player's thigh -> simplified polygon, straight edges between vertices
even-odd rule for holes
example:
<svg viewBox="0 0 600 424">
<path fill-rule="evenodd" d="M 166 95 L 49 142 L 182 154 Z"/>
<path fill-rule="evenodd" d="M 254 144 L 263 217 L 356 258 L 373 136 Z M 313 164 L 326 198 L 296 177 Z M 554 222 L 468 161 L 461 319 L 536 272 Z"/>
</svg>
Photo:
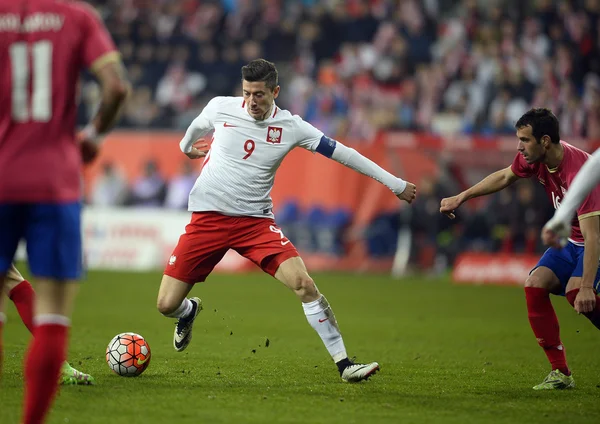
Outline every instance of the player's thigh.
<svg viewBox="0 0 600 424">
<path fill-rule="evenodd" d="M 6 273 L 10 268 L 12 264 L 20 239 L 25 236 L 25 228 L 27 217 L 28 205 L 20 204 L 0 204 L 0 274 Z"/>
<path fill-rule="evenodd" d="M 168 313 L 178 308 L 189 293 L 193 287 L 193 284 L 192 284 L 179 280 L 168 275 L 163 275 L 160 286 L 157 301 L 157 309 L 162 313 Z"/>
<path fill-rule="evenodd" d="M 194 213 L 190 223 L 186 226 L 185 233 L 181 235 L 177 244 L 168 260 L 164 270 L 164 274 L 177 280 L 190 284 L 203 282 L 229 249 L 228 239 L 229 229 L 227 223 L 230 218 L 222 215 L 209 213 Z"/>
<path fill-rule="evenodd" d="M 269 275 L 274 276 L 282 263 L 287 260 L 294 257 L 300 257 L 294 245 L 285 236 L 280 228 L 276 226 L 275 222 L 271 219 L 246 217 L 247 218 L 240 218 L 231 232 L 231 247 L 240 254 L 253 262 Z"/>
<path fill-rule="evenodd" d="M 81 225 L 81 202 L 76 202 L 58 204 L 37 204 L 30 206 L 26 234 L 28 259 L 31 272 L 34 276 L 60 281 L 77 280 L 81 277 L 83 271 Z"/>
<path fill-rule="evenodd" d="M 45 315 L 59 315 L 67 317 L 71 316 L 74 303 L 79 287 L 79 285 L 76 280 L 69 280 L 57 281 L 53 279 L 41 278 L 36 281 L 36 286 L 35 309 L 34 316 Z"/>
<path fill-rule="evenodd" d="M 558 278 L 552 270 L 546 267 L 541 266 L 536 268 L 532 271 L 528 277 L 525 282 L 525 287 L 543 288 L 554 294 L 560 294 L 561 290 L 561 285 Z"/>
<path fill-rule="evenodd" d="M 530 274 L 525 283 L 525 287 L 533 287 L 544 288 L 554 294 L 560 295 L 564 295 L 567 284 L 577 264 L 576 252 L 572 247 L 574 246 L 570 244 L 562 249 L 548 248 L 536 266 Z"/>
<path fill-rule="evenodd" d="M 3 287 L 4 292 L 8 294 L 10 291 L 23 281 L 25 281 L 23 277 L 15 266 L 13 263 L 6 273 L 4 279 L 4 289 Z"/>
</svg>

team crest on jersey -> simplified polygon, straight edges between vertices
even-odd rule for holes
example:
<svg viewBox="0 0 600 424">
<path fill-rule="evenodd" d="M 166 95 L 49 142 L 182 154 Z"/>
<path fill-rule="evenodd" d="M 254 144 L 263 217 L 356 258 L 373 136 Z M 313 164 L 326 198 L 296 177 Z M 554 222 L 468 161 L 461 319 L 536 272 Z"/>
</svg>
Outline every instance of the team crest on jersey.
<svg viewBox="0 0 600 424">
<path fill-rule="evenodd" d="M 277 144 L 281 143 L 282 132 L 282 128 L 278 127 L 273 127 L 269 126 L 268 128 L 267 135 L 267 140 L 265 140 L 269 143 Z"/>
</svg>

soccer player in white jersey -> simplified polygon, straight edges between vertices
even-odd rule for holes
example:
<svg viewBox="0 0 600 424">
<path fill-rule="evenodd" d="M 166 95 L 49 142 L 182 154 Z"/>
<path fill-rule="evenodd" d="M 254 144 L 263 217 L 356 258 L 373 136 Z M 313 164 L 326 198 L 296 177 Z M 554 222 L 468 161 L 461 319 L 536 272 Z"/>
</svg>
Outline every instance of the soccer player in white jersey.
<svg viewBox="0 0 600 424">
<path fill-rule="evenodd" d="M 571 232 L 571 222 L 575 214 L 576 210 L 595 186 L 600 183 L 600 149 L 597 149 L 595 153 L 586 161 L 574 179 L 562 202 L 556 211 L 553 217 L 544 227 L 542 231 L 542 239 L 545 244 L 557 248 L 565 245 Z"/>
<path fill-rule="evenodd" d="M 348 357 L 336 319 L 328 302 L 316 287 L 296 249 L 275 223 L 270 195 L 276 171 L 284 158 L 293 148 L 300 147 L 323 155 L 375 179 L 385 185 L 400 199 L 411 203 L 416 197 L 416 186 L 394 176 L 357 152 L 328 137 L 301 118 L 277 107 L 274 101 L 279 94 L 278 75 L 275 64 L 258 58 L 242 68 L 243 97 L 215 97 L 207 105 L 199 116 L 192 122 L 180 143 L 181 150 L 192 160 L 205 156 L 202 170 L 189 196 L 189 207 L 192 217 L 166 265 L 157 300 L 158 310 L 165 316 L 178 319 L 174 336 L 174 346 L 177 351 L 185 350 L 191 340 L 193 323 L 202 306 L 200 298 L 186 298 L 195 283 L 203 282 L 229 249 L 233 249 L 250 260 L 291 289 L 301 301 L 309 323 L 318 333 L 337 366 L 343 381 L 354 382 L 365 380 L 379 370 L 379 364 L 375 362 L 364 364 L 354 363 Z M 207 145 L 196 142 L 213 130 L 214 134 L 210 150 L 206 151 Z"/>
</svg>

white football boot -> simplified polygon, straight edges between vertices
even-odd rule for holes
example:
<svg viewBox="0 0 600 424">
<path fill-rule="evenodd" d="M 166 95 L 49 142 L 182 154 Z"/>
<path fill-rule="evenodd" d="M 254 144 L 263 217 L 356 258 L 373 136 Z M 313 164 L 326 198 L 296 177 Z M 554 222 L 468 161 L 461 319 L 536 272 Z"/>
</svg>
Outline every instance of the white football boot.
<svg viewBox="0 0 600 424">
<path fill-rule="evenodd" d="M 341 373 L 341 377 L 344 382 L 354 383 L 366 380 L 380 370 L 380 366 L 377 362 L 373 362 L 368 364 L 352 364 L 346 367 Z"/>
<path fill-rule="evenodd" d="M 175 327 L 173 343 L 176 351 L 180 352 L 186 349 L 192 338 L 192 329 L 194 321 L 199 313 L 202 309 L 202 301 L 197 296 L 189 299 L 193 306 L 193 308 L 189 316 L 185 318 L 179 318 Z"/>
</svg>

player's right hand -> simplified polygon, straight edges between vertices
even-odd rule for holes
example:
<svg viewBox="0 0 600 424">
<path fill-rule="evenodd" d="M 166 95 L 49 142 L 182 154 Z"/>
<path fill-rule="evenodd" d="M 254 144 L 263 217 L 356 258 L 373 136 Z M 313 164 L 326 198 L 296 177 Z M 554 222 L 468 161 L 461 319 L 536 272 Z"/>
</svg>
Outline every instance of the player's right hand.
<svg viewBox="0 0 600 424">
<path fill-rule="evenodd" d="M 550 246 L 556 248 L 560 248 L 565 246 L 568 238 L 571 232 L 571 227 L 570 223 L 565 223 L 559 220 L 552 218 L 544 227 L 541 234 L 542 240 L 545 245 Z"/>
<path fill-rule="evenodd" d="M 440 206 L 440 213 L 443 213 L 451 219 L 455 219 L 454 211 L 459 208 L 462 203 L 461 199 L 460 199 L 459 195 L 451 197 L 442 199 Z"/>
<path fill-rule="evenodd" d="M 206 156 L 209 150 L 209 144 L 205 142 L 203 141 L 205 140 L 198 140 L 192 147 L 191 151 L 187 153 L 185 153 L 188 158 L 193 159 L 198 159 Z"/>
<path fill-rule="evenodd" d="M 396 196 L 401 200 L 403 200 L 410 204 L 415 200 L 416 196 L 416 186 L 410 182 L 406 182 L 406 186 L 403 192 Z"/>
<path fill-rule="evenodd" d="M 98 144 L 90 140 L 80 137 L 79 139 L 81 156 L 84 164 L 89 164 L 93 162 L 97 157 L 99 152 L 99 148 Z"/>
<path fill-rule="evenodd" d="M 596 293 L 592 287 L 581 287 L 577 295 L 574 303 L 574 307 L 577 313 L 589 313 L 593 311 L 595 307 L 596 301 Z"/>
</svg>

